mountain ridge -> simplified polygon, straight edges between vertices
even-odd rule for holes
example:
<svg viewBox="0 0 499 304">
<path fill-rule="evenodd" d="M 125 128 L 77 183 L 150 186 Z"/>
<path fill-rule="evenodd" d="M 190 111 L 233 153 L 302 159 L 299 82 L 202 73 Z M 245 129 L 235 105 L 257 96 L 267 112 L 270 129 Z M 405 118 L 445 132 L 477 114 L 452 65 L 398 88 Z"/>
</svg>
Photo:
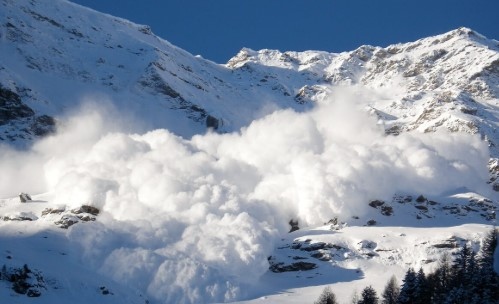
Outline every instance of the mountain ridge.
<svg viewBox="0 0 499 304">
<path fill-rule="evenodd" d="M 17 51 L 9 51 L 29 68 L 23 70 L 31 72 L 16 80 L 16 68 L 6 68 L 6 63 L 2 64 L 2 86 L 24 98 L 29 106 L 42 115 L 60 115 L 67 106 L 62 100 L 22 82 L 29 78 L 32 84 L 40 69 L 45 69 L 43 78 L 52 74 L 63 83 L 69 79 L 68 86 L 75 86 L 74 82 L 84 89 L 75 88 L 80 94 L 66 94 L 66 99 L 78 101 L 87 92 L 100 91 L 125 104 L 121 108 L 131 107 L 134 112 L 144 112 L 142 100 L 151 99 L 155 102 L 146 102 L 151 127 L 166 127 L 178 134 L 190 136 L 205 129 L 207 117 L 215 118 L 220 131 L 234 131 L 249 124 L 256 112 L 270 108 L 256 99 L 264 99 L 275 108 L 292 108 L 301 112 L 309 108 L 308 101 L 320 101 L 333 86 L 357 83 L 375 89 L 392 84 L 405 87 L 407 92 L 401 99 L 413 103 L 425 98 L 426 91 L 442 91 L 427 104 L 453 101 L 463 105 L 464 118 L 456 116 L 457 126 L 435 114 L 429 119 L 416 119 L 409 122 L 399 119 L 395 122 L 387 120 L 391 132 L 416 129 L 433 130 L 444 124 L 447 128 L 476 133 L 479 129 L 471 114 L 475 113 L 473 98 L 497 99 L 497 50 L 498 44 L 464 27 L 432 38 L 421 39 L 415 42 L 389 46 L 385 48 L 362 46 L 353 51 L 334 54 L 323 52 L 284 52 L 265 50 L 257 52 L 244 49 L 224 65 L 219 65 L 191 55 L 152 34 L 150 28 L 86 9 L 78 21 L 67 17 L 55 20 L 31 9 L 32 5 L 39 5 L 41 10 L 51 10 L 36 3 L 14 4 L 5 0 L 3 4 L 21 8 L 16 14 L 22 14 L 17 21 L 25 26 L 30 22 L 44 25 L 47 33 L 54 29 L 69 37 L 60 39 L 73 43 L 73 53 L 79 54 L 79 49 L 86 47 L 85 54 L 78 60 L 70 59 L 71 50 L 59 50 L 58 42 L 49 39 L 38 42 L 18 24 L 4 15 L 3 38 L 18 44 Z M 458 56 L 463 61 L 462 50 L 444 51 L 448 44 L 453 41 L 481 55 L 453 68 L 447 76 L 450 80 L 440 84 L 443 69 L 435 62 Z M 122 45 L 119 32 L 139 42 L 135 44 Z M 30 43 L 35 44 L 37 50 L 45 50 L 51 57 L 36 57 Z M 497 140 L 487 125 L 482 131 L 494 145 Z M 171 117 L 170 110 L 183 112 L 187 122 Z M 388 115 L 400 115 L 396 109 L 382 107 L 379 111 L 386 111 Z M 472 73 L 459 72 L 462 66 L 474 66 L 476 71 Z M 118 30 L 111 34 L 100 33 L 107 26 Z M 61 1 L 59 5 L 76 8 L 80 6 Z M 230 108 L 237 108 L 245 115 L 237 115 Z M 296 72 L 279 75 L 282 69 Z M 259 67 L 271 69 L 255 74 Z M 94 66 L 94 71 L 87 71 L 84 66 Z M 186 131 L 184 127 L 187 123 L 194 131 Z M 155 114 L 157 108 L 167 119 Z M 419 52 L 426 53 L 420 56 L 406 54 Z M 482 48 L 473 45 L 477 40 Z M 34 138 L 34 132 L 25 135 Z M 400 77 L 406 80 L 399 84 Z M 427 126 L 421 123 L 431 121 Z"/>
</svg>

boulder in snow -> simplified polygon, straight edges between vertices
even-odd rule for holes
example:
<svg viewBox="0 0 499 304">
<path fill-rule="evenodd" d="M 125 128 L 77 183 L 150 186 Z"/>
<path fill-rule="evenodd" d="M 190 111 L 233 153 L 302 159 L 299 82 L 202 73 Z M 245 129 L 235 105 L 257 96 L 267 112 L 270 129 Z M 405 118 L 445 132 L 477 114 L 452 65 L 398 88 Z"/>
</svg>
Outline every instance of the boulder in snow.
<svg viewBox="0 0 499 304">
<path fill-rule="evenodd" d="M 25 203 L 32 200 L 31 196 L 29 194 L 25 193 L 20 193 L 19 196 L 21 203 Z"/>
</svg>

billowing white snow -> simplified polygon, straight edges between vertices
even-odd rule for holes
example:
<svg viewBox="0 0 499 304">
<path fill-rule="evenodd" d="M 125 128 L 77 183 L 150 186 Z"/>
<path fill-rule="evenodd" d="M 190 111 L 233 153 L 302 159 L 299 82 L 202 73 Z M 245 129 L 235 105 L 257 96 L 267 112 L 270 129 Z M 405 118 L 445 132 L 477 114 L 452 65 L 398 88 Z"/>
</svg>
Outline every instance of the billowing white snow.
<svg viewBox="0 0 499 304">
<path fill-rule="evenodd" d="M 384 131 L 364 109 L 363 101 L 369 92 L 337 88 L 333 100 L 305 113 L 298 113 L 291 110 L 276 111 L 236 133 L 199 135 L 187 140 L 176 136 L 166 130 L 157 130 L 142 134 L 128 134 L 119 131 L 119 114 L 93 106 L 85 107 L 77 115 L 68 119 L 59 133 L 36 144 L 28 152 L 1 152 L 0 166 L 5 174 L 16 178 L 3 180 L 0 192 L 13 195 L 20 190 L 46 192 L 45 198 L 53 205 L 73 208 L 83 205 L 96 206 L 104 212 L 95 223 L 74 225 L 66 236 L 82 250 L 81 258 L 94 269 L 118 282 L 146 291 L 151 298 L 171 303 L 206 301 L 228 301 L 247 297 L 248 286 L 254 286 L 268 269 L 267 257 L 272 254 L 276 240 L 289 229 L 288 222 L 291 218 L 298 219 L 301 226 L 319 225 L 336 216 L 347 222 L 351 216 L 364 216 L 369 210 L 368 202 L 373 199 L 390 200 L 395 193 L 423 193 L 427 195 L 442 196 L 462 190 L 489 195 L 486 184 L 488 153 L 487 145 L 476 135 L 438 132 L 431 134 L 404 133 L 398 136 L 385 136 Z"/>
</svg>

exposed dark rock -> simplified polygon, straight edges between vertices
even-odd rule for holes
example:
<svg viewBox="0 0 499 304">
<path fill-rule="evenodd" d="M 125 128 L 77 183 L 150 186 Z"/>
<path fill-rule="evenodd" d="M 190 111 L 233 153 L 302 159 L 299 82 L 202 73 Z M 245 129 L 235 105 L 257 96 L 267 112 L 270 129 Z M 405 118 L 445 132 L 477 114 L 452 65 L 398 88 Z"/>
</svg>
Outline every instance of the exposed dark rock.
<svg viewBox="0 0 499 304">
<path fill-rule="evenodd" d="M 46 115 L 42 115 L 36 117 L 30 127 L 31 132 L 35 135 L 38 136 L 45 136 L 47 135 L 55 132 L 55 129 L 56 123 L 54 118 L 50 116 Z"/>
<path fill-rule="evenodd" d="M 29 212 L 21 212 L 20 214 L 5 216 L 2 219 L 5 221 L 30 221 L 37 220 L 37 218 L 33 213 Z"/>
<path fill-rule="evenodd" d="M 402 131 L 400 127 L 401 126 L 395 125 L 388 128 L 385 131 L 386 136 L 387 135 L 391 135 L 395 136 L 399 135 Z"/>
<path fill-rule="evenodd" d="M 314 263 L 299 261 L 301 262 L 297 262 L 286 265 L 282 262 L 273 264 L 272 262 L 269 268 L 272 272 L 278 273 L 296 271 L 306 271 L 311 270 L 317 268 L 317 265 Z"/>
<path fill-rule="evenodd" d="M 441 249 L 444 248 L 455 248 L 457 247 L 456 243 L 450 242 L 446 243 L 441 243 L 432 245 L 432 247 Z"/>
<path fill-rule="evenodd" d="M 361 241 L 357 244 L 363 249 L 373 249 L 377 247 L 377 243 L 372 241 L 366 240 L 362 240 L 364 241 Z"/>
<path fill-rule="evenodd" d="M 22 102 L 20 96 L 16 93 L 4 87 L 0 86 L 0 125 L 6 124 L 10 121 L 33 116 L 34 112 L 31 108 Z"/>
<path fill-rule="evenodd" d="M 346 248 L 335 244 L 328 244 L 332 247 L 330 248 L 333 248 L 337 250 L 346 250 Z"/>
<path fill-rule="evenodd" d="M 373 226 L 377 224 L 377 222 L 376 221 L 371 219 L 372 220 L 367 221 L 367 226 Z"/>
<path fill-rule="evenodd" d="M 81 207 L 71 210 L 72 213 L 77 214 L 84 213 L 88 213 L 94 215 L 98 215 L 100 211 L 98 208 L 92 206 L 86 205 L 82 205 Z"/>
<path fill-rule="evenodd" d="M 46 22 L 56 27 L 60 28 L 64 28 L 64 26 L 56 21 L 48 17 L 42 15 L 34 11 L 28 10 L 27 9 L 27 13 L 30 13 L 34 19 Z"/>
<path fill-rule="evenodd" d="M 376 249 L 373 251 L 380 252 L 394 252 L 394 250 L 392 249 Z"/>
<path fill-rule="evenodd" d="M 315 243 L 309 244 L 305 246 L 301 246 L 300 250 L 305 251 L 309 251 L 307 252 L 314 251 L 327 248 L 329 247 L 329 244 L 322 242 L 319 242 Z"/>
<path fill-rule="evenodd" d="M 496 213 L 495 211 L 492 211 L 488 212 L 488 213 L 484 215 L 482 214 L 486 219 L 487 220 L 492 221 L 496 220 Z"/>
<path fill-rule="evenodd" d="M 292 232 L 300 229 L 299 226 L 298 220 L 291 219 L 289 222 L 289 224 L 291 227 L 289 233 L 291 233 Z"/>
<path fill-rule="evenodd" d="M 180 94 L 167 84 L 163 79 L 158 73 L 157 71 L 151 70 L 150 75 L 146 78 L 141 79 L 139 82 L 142 86 L 151 88 L 155 90 L 157 92 L 164 95 L 168 96 L 172 98 L 181 98 L 183 99 Z"/>
<path fill-rule="evenodd" d="M 463 208 L 462 209 L 467 211 L 470 212 L 470 211 L 473 212 L 477 212 L 479 211 L 469 206 L 465 205 L 461 207 Z"/>
<path fill-rule="evenodd" d="M 395 201 L 402 204 L 407 203 L 408 203 L 412 202 L 413 198 L 413 197 L 409 195 L 407 196 L 397 196 L 394 198 L 394 202 Z"/>
<path fill-rule="evenodd" d="M 302 104 L 309 103 L 313 101 L 313 97 L 322 91 L 322 89 L 321 88 L 317 86 L 313 86 L 305 85 L 298 92 L 294 98 L 297 103 Z"/>
<path fill-rule="evenodd" d="M 318 259 L 322 261 L 329 261 L 331 260 L 331 256 L 327 253 L 318 251 L 318 252 L 313 253 L 312 252 L 311 257 Z"/>
<path fill-rule="evenodd" d="M 206 120 L 206 124 L 207 128 L 211 128 L 215 130 L 217 130 L 219 127 L 219 120 L 216 118 L 210 115 L 207 115 Z"/>
<path fill-rule="evenodd" d="M 45 209 L 41 212 L 42 217 L 43 216 L 45 216 L 49 214 L 60 214 L 65 211 L 65 208 L 51 209 L 53 208 L 47 208 Z"/>
<path fill-rule="evenodd" d="M 369 206 L 373 207 L 374 208 L 380 207 L 381 206 L 385 204 L 385 202 L 383 201 L 377 200 L 373 200 L 375 201 L 371 201 L 369 204 Z"/>
<path fill-rule="evenodd" d="M 41 292 L 39 290 L 35 289 L 28 289 L 27 293 L 25 294 L 29 297 L 39 297 L 41 296 Z"/>
<path fill-rule="evenodd" d="M 394 211 L 393 212 L 393 207 L 389 206 L 385 206 L 387 205 L 381 207 L 381 214 L 386 216 L 390 216 L 392 215 Z"/>
<path fill-rule="evenodd" d="M 109 289 L 104 286 L 102 286 L 99 288 L 102 294 L 105 295 L 113 295 L 113 293 L 109 291 Z"/>
<path fill-rule="evenodd" d="M 373 252 L 367 252 L 362 255 L 364 255 L 368 257 L 369 258 L 371 258 L 374 257 L 379 255 Z"/>
<path fill-rule="evenodd" d="M 152 31 L 150 27 L 151 26 L 146 25 L 142 25 L 138 30 L 142 33 L 148 35 L 152 35 Z"/>
<path fill-rule="evenodd" d="M 30 297 L 40 297 L 42 293 L 41 293 L 40 289 L 46 289 L 44 279 L 40 271 L 31 270 L 26 263 L 23 267 L 15 268 L 8 268 L 3 265 L 1 273 L 0 280 L 4 280 L 10 282 L 12 285 L 12 290 L 18 294 L 23 295 Z"/>
<path fill-rule="evenodd" d="M 61 228 L 66 229 L 67 229 L 71 226 L 79 222 L 79 218 L 78 217 L 66 214 L 61 217 L 61 219 L 55 222 L 54 223 Z"/>
<path fill-rule="evenodd" d="M 31 196 L 29 194 L 25 193 L 20 193 L 19 195 L 20 201 L 21 203 L 25 203 L 32 200 Z"/>
<path fill-rule="evenodd" d="M 426 206 L 422 205 L 417 205 L 414 207 L 425 212 L 429 210 L 428 209 Z"/>
<path fill-rule="evenodd" d="M 475 108 L 461 107 L 460 110 L 462 113 L 470 115 L 476 115 L 477 113 L 477 109 Z"/>
<path fill-rule="evenodd" d="M 416 202 L 421 203 L 425 202 L 428 200 L 422 195 L 421 195 L 416 198 Z"/>
<path fill-rule="evenodd" d="M 338 218 L 336 217 L 331 219 L 326 223 L 323 225 L 338 225 Z"/>
</svg>

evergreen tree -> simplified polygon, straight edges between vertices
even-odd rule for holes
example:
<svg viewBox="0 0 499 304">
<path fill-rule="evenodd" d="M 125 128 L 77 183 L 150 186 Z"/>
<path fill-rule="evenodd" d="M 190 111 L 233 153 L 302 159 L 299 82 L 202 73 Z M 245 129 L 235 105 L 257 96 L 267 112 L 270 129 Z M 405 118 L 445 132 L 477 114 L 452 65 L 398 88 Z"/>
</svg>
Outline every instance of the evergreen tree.
<svg viewBox="0 0 499 304">
<path fill-rule="evenodd" d="M 452 266 L 452 280 L 451 284 L 453 288 L 466 283 L 469 283 L 464 281 L 468 278 L 467 274 L 469 271 L 469 264 L 471 255 L 471 251 L 467 244 L 464 245 L 459 252 Z"/>
<path fill-rule="evenodd" d="M 452 266 L 451 282 L 449 287 L 450 289 L 446 301 L 449 303 L 470 303 L 477 291 L 476 289 L 479 283 L 476 261 L 476 255 L 472 249 L 466 244 L 465 244 L 459 252 Z"/>
<path fill-rule="evenodd" d="M 318 299 L 313 303 L 316 304 L 338 304 L 335 294 L 331 291 L 330 287 L 328 286 L 329 287 L 325 287 L 322 292 Z"/>
<path fill-rule="evenodd" d="M 385 287 L 385 288 L 382 294 L 382 299 L 381 303 L 384 304 L 396 304 L 400 293 L 400 288 L 396 279 L 395 276 L 392 276 Z"/>
<path fill-rule="evenodd" d="M 431 303 L 444 303 L 448 292 L 450 291 L 451 281 L 451 267 L 449 255 L 445 254 L 442 257 L 435 271 L 427 277 L 427 284 L 428 292 L 431 297 Z"/>
<path fill-rule="evenodd" d="M 413 268 L 409 268 L 403 280 L 403 282 L 397 302 L 401 304 L 412 303 L 416 293 L 416 274 Z"/>
<path fill-rule="evenodd" d="M 484 240 L 480 250 L 479 257 L 477 262 L 478 266 L 478 275 L 480 278 L 478 282 L 478 291 L 482 298 L 483 303 L 495 303 L 499 297 L 499 278 L 493 267 L 494 261 L 494 255 L 498 242 L 497 229 L 494 227 L 487 235 Z"/>
<path fill-rule="evenodd" d="M 425 274 L 422 268 L 421 267 L 416 275 L 416 281 L 415 292 L 414 296 L 413 303 L 418 304 L 426 304 L 430 302 L 431 300 L 431 294 L 429 288 L 427 279 Z"/>
<path fill-rule="evenodd" d="M 378 299 L 376 291 L 374 290 L 372 286 L 369 286 L 363 289 L 361 296 L 361 300 L 357 303 L 360 304 L 378 304 Z"/>
<path fill-rule="evenodd" d="M 466 298 L 466 289 L 461 287 L 453 287 L 446 295 L 443 304 L 467 304 L 470 302 L 464 298 Z"/>
<path fill-rule="evenodd" d="M 475 286 L 476 281 L 479 275 L 479 268 L 476 257 L 476 253 L 472 250 L 471 251 L 467 265 L 468 267 L 465 273 L 465 279 L 467 283 L 472 285 Z"/>
</svg>

